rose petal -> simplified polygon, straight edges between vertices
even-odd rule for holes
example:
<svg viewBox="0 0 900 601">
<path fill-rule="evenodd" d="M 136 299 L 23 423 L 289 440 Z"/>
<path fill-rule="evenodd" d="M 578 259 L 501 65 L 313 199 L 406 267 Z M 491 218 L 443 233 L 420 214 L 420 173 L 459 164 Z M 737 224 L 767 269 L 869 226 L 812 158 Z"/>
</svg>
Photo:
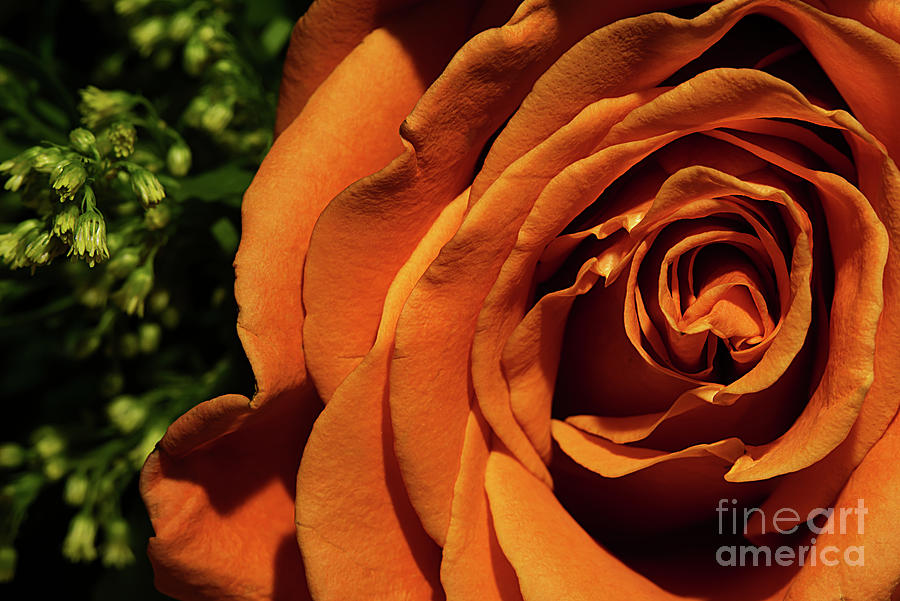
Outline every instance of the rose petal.
<svg viewBox="0 0 900 601">
<path fill-rule="evenodd" d="M 661 132 L 670 131 L 673 127 L 683 133 L 703 123 L 705 128 L 726 123 L 728 118 L 741 120 L 758 111 L 765 115 L 794 116 L 815 122 L 852 125 L 845 113 L 815 110 L 787 84 L 760 72 L 719 69 L 697 76 L 689 87 L 679 86 L 636 110 L 607 134 L 608 142 L 620 144 L 603 150 L 563 172 L 572 174 L 568 178 L 557 177 L 544 191 L 529 219 L 540 224 L 541 235 L 549 237 L 583 208 L 583 204 L 567 209 L 574 201 L 595 198 L 610 176 L 609 165 L 619 164 L 625 152 L 633 152 L 642 146 L 659 145 L 665 142 L 667 137 L 659 137 Z M 836 429 L 824 429 L 831 434 L 822 438 L 823 444 L 804 447 L 803 452 L 786 463 L 789 467 L 799 459 L 807 462 L 809 457 L 826 453 L 838 443 L 852 424 L 852 416 L 858 411 L 859 403 L 849 403 L 835 410 L 835 419 L 842 424 Z M 886 250 L 878 240 L 883 238 L 876 221 L 868 224 L 874 236 L 864 249 L 858 250 L 858 256 L 866 255 L 873 259 L 865 268 L 879 270 L 878 256 Z M 531 263 L 526 254 L 517 260 L 519 267 L 507 270 L 500 280 L 519 282 Z M 520 245 L 541 248 L 546 240 L 525 241 L 520 235 Z M 704 98 L 697 94 L 709 84 L 719 91 Z M 491 332 L 491 336 L 503 337 L 502 328 L 480 328 L 478 332 Z M 490 415 L 486 410 L 485 416 L 501 437 L 504 430 L 493 423 Z M 590 189 L 572 187 L 573 182 L 592 182 Z M 605 175 L 591 174 L 595 166 L 604 165 Z M 736 87 L 746 90 L 742 96 L 732 96 L 730 91 Z M 500 398 L 497 392 L 486 396 L 494 401 Z M 873 294 L 878 292 L 866 283 L 867 290 Z M 746 466 L 751 459 L 747 457 L 740 462 Z M 873 271 L 868 278 L 874 281 L 877 275 Z M 692 112 L 682 110 L 685 105 L 691 106 Z M 473 362 L 473 375 L 480 364 Z M 628 142 L 649 139 L 653 142 Z M 798 349 L 803 340 L 796 339 Z M 828 175 L 816 176 L 828 180 Z M 498 290 L 508 284 L 498 284 Z M 870 317 L 857 315 L 864 320 Z M 864 359 L 865 352 L 858 356 Z"/>
<path fill-rule="evenodd" d="M 810 225 L 805 213 L 787 194 L 776 188 L 744 181 L 706 167 L 696 166 L 680 170 L 668 180 L 641 223 L 635 230 L 635 236 L 657 227 L 658 223 L 708 216 L 720 211 L 742 211 L 739 206 L 732 209 L 726 201 L 720 209 L 715 206 L 722 201 L 703 200 L 736 194 L 785 206 L 791 216 L 797 231 L 792 261 L 790 290 L 793 301 L 777 326 L 770 346 L 757 364 L 748 372 L 717 393 L 717 403 L 734 394 L 756 392 L 769 386 L 778 379 L 802 347 L 810 319 L 810 284 L 812 263 L 809 245 L 811 234 Z M 639 334 L 643 327 L 639 324 L 636 304 L 638 269 L 643 258 L 650 249 L 654 239 L 648 238 L 639 245 L 633 259 L 626 294 L 624 313 L 626 332 L 639 353 L 652 363 L 656 361 L 643 349 Z M 659 366 L 677 377 L 678 372 Z M 783 294 L 786 287 L 782 282 L 780 288 Z"/>
<path fill-rule="evenodd" d="M 162 592 L 185 600 L 217 600 L 225 597 L 250 601 L 267 598 L 309 599 L 301 558 L 296 545 L 292 523 L 296 473 L 305 439 L 321 406 L 309 386 L 301 390 L 271 398 L 260 406 L 239 395 L 226 395 L 200 404 L 173 423 L 142 470 L 140 488 L 156 532 L 147 549 L 154 567 L 156 587 Z"/>
<path fill-rule="evenodd" d="M 897 300 L 900 289 L 900 262 L 896 254 L 900 244 L 900 226 L 892 208 L 900 194 L 900 175 L 894 162 L 875 146 L 863 140 L 865 130 L 855 129 L 856 137 L 849 138 L 856 154 L 861 176 L 860 186 L 870 201 L 886 229 L 890 242 L 890 247 L 883 277 L 884 307 L 880 318 L 876 340 L 875 369 L 875 380 L 867 395 L 853 428 L 843 443 L 825 458 L 794 475 L 775 491 L 764 507 L 767 517 L 777 508 L 791 507 L 804 514 L 817 507 L 829 506 L 837 493 L 871 446 L 879 439 L 900 404 L 900 378 L 896 378 L 893 366 L 898 362 L 897 354 L 900 350 L 900 305 Z M 762 524 L 755 522 L 751 525 L 758 531 L 762 529 Z"/>
<path fill-rule="evenodd" d="M 820 8 L 836 15 L 852 18 L 896 41 L 900 42 L 900 7 L 892 0 L 825 0 L 814 3 L 823 5 Z"/>
<path fill-rule="evenodd" d="M 448 601 L 467 601 L 473 599 L 484 601 L 521 601 L 517 577 L 501 549 L 497 540 L 492 518 L 488 510 L 488 502 L 484 487 L 484 482 L 489 452 L 489 432 L 476 406 L 469 416 L 460 464 L 460 472 L 455 484 L 450 525 L 447 531 L 441 567 L 441 580 Z"/>
<path fill-rule="evenodd" d="M 574 519 L 601 543 L 606 543 L 624 561 L 631 562 L 644 556 L 633 546 L 643 541 L 695 534 L 702 540 L 704 525 L 715 532 L 715 508 L 722 498 L 737 499 L 739 507 L 755 506 L 776 485 L 772 480 L 746 483 L 730 483 L 723 479 L 734 453 L 740 453 L 740 441 L 729 439 L 692 448 L 679 447 L 680 456 L 672 458 L 667 451 L 617 445 L 601 440 L 596 444 L 592 436 L 554 420 L 554 438 L 565 439 L 565 447 L 555 447 L 551 467 L 554 478 L 554 494 Z M 606 464 L 613 477 L 605 477 L 596 472 Z M 665 499 L 665 511 L 660 510 L 660 499 Z"/>
<path fill-rule="evenodd" d="M 309 588 L 316 601 L 353 599 L 364 593 L 371 598 L 431 599 L 440 588 L 438 581 L 440 550 L 422 529 L 408 501 L 391 446 L 386 384 L 389 353 L 373 351 L 341 385 L 316 422 L 304 451 L 297 478 L 296 520 L 298 541 L 305 565 Z"/>
<path fill-rule="evenodd" d="M 471 356 L 472 381 L 482 412 L 496 434 L 535 474 L 549 481 L 543 462 L 513 415 L 509 402 L 509 390 L 500 368 L 503 345 L 527 310 L 537 258 L 551 238 L 541 239 L 545 229 L 563 215 L 574 217 L 571 204 L 582 200 L 587 191 L 580 185 L 581 179 L 566 177 L 572 161 L 591 151 L 609 127 L 634 107 L 658 94 L 654 92 L 604 100 L 587 108 L 569 124 L 512 165 L 471 210 L 446 255 L 448 265 L 472 265 L 465 271 L 479 272 L 479 281 L 468 283 L 484 300 L 474 328 Z M 563 198 L 552 193 L 544 205 L 556 203 L 558 213 L 534 227 L 527 227 L 530 207 L 539 205 L 551 189 L 540 186 L 561 180 L 579 192 L 559 186 L 553 192 L 568 192 Z M 614 170 L 599 177 L 599 182 L 607 182 L 618 174 Z M 478 247 L 478 253 L 468 251 L 473 246 Z"/>
<path fill-rule="evenodd" d="M 674 377 L 651 365 L 641 356 L 627 337 L 621 316 L 625 295 L 626 278 L 621 278 L 607 288 L 597 286 L 576 302 L 566 325 L 566 340 L 560 362 L 560 371 L 554 404 L 555 415 L 562 416 L 584 413 L 618 416 L 643 414 L 664 411 L 680 396 L 690 389 L 695 387 L 697 383 Z M 612 320 L 599 322 L 597 316 L 617 315 Z M 549 435 L 549 419 L 541 425 Z M 618 377 L 627 372 L 628 378 Z"/>
<path fill-rule="evenodd" d="M 463 3 L 451 3 L 438 0 L 368 0 L 358 1 L 336 0 L 321 0 L 311 4 L 293 28 L 280 87 L 275 132 L 277 137 L 303 109 L 316 90 L 346 58 L 364 43 L 371 44 L 365 38 L 378 29 L 391 31 L 404 39 L 404 58 L 411 56 L 424 79 L 430 83 L 445 65 L 452 54 L 471 34 L 504 22 L 519 4 L 514 0 L 467 1 Z M 369 71 L 367 84 L 377 80 L 377 73 Z M 423 47 L 421 35 L 428 36 L 429 44 Z M 369 101 L 368 93 L 355 99 Z M 409 35 L 415 27 L 422 31 Z M 441 15 L 436 22 L 435 15 Z"/>
<path fill-rule="evenodd" d="M 832 174 L 813 172 L 758 147 L 732 139 L 730 140 L 814 184 L 819 190 L 828 221 L 832 250 L 837 272 L 834 297 L 831 308 L 831 351 L 822 382 L 804 411 L 789 432 L 770 445 L 751 450 L 749 455 L 739 460 L 727 478 L 737 480 L 771 477 L 774 469 L 792 471 L 805 467 L 822 458 L 844 439 L 855 421 L 866 393 L 873 380 L 872 363 L 874 359 L 875 334 L 883 305 L 882 282 L 888 247 L 888 239 L 885 229 L 864 196 L 844 180 Z M 717 136 L 728 140 L 730 135 L 719 132 Z M 834 398 L 842 399 L 842 403 L 833 403 Z"/>
<path fill-rule="evenodd" d="M 581 465 L 598 474 L 610 478 L 618 478 L 662 463 L 687 458 L 709 458 L 716 465 L 730 465 L 745 453 L 745 445 L 737 438 L 724 439 L 713 443 L 699 444 L 674 452 L 660 451 L 638 447 L 619 445 L 580 430 L 564 422 L 554 420 L 552 424 L 553 437 L 563 452 Z"/>
<path fill-rule="evenodd" d="M 427 70 L 412 48 L 444 46 L 444 54 L 451 52 L 468 23 L 456 23 L 465 12 L 446 2 L 429 6 L 427 14 L 411 14 L 422 21 L 396 20 L 390 29 L 380 28 L 370 33 L 334 69 L 303 105 L 302 110 L 275 142 L 244 197 L 241 244 L 235 262 L 237 277 L 235 293 L 241 310 L 238 326 L 244 348 L 253 366 L 260 392 L 267 393 L 296 387 L 305 377 L 301 332 L 304 317 L 301 296 L 304 260 L 315 221 L 332 197 L 357 179 L 380 169 L 404 149 L 396 129 L 431 80 L 419 70 Z M 330 19 L 340 17 L 342 3 L 317 3 L 298 31 L 320 28 L 317 18 Z M 295 79 L 306 72 L 290 61 L 285 69 L 291 86 L 300 85 Z M 440 52 L 429 50 L 430 68 L 437 73 L 442 66 Z M 318 81 L 313 77 L 307 87 Z"/>
<path fill-rule="evenodd" d="M 537 61 L 556 28 L 547 23 L 554 16 L 549 8 L 534 9 L 524 6 L 505 27 L 485 31 L 470 40 L 424 96 L 420 89 L 410 90 L 404 105 L 408 109 L 417 101 L 415 110 L 404 120 L 401 132 L 406 151 L 381 172 L 359 181 L 334 199 L 319 219 L 312 240 L 304 280 L 303 300 L 307 315 L 304 327 L 304 347 L 313 379 L 325 401 L 371 347 L 379 321 L 385 293 L 393 277 L 441 209 L 469 185 L 470 176 L 484 144 L 526 92 L 542 65 Z M 428 46 L 432 44 L 427 27 L 417 33 Z M 357 79 L 360 85 L 368 85 L 369 72 Z M 411 54 L 403 60 L 407 69 L 413 69 Z M 398 106 L 394 128 L 404 119 Z M 401 95 L 391 91 L 385 97 L 399 100 Z M 438 19 L 437 30 L 447 27 Z M 359 126 L 347 129 L 357 135 Z M 382 65 L 394 71 L 397 65 Z"/>
<path fill-rule="evenodd" d="M 576 297 L 590 290 L 599 277 L 597 260 L 593 259 L 584 265 L 571 286 L 563 290 L 544 295 L 528 313 L 510 337 L 503 350 L 502 368 L 509 384 L 510 407 L 515 419 L 545 462 L 549 463 L 551 450 L 550 421 L 554 392 L 563 344 L 566 321 L 571 307 Z"/>
<path fill-rule="evenodd" d="M 387 294 L 384 313 L 375 344 L 360 365 L 340 385 L 326 409 L 316 422 L 305 449 L 297 478 L 297 537 L 306 563 L 309 586 L 317 600 L 355 598 L 363 591 L 375 598 L 391 598 L 404 593 L 412 599 L 431 599 L 433 592 L 439 590 L 438 578 L 440 551 L 422 528 L 409 502 L 393 450 L 388 401 L 388 374 L 397 319 L 411 289 L 442 246 L 457 228 L 467 203 L 467 190 L 445 208 L 397 275 Z"/>
<path fill-rule="evenodd" d="M 391 370 L 391 404 L 396 448 L 410 497 L 429 533 L 440 543 L 448 523 L 450 492 L 456 477 L 463 432 L 469 410 L 470 394 L 468 370 L 469 352 L 476 318 L 502 258 L 496 246 L 507 241 L 497 233 L 501 224 L 505 233 L 516 231 L 516 204 L 508 202 L 506 207 L 494 206 L 500 214 L 484 215 L 479 207 L 470 211 L 459 231 L 444 248 L 413 291 L 403 310 L 398 326 L 394 364 Z M 529 177 L 504 179 L 506 188 L 496 193 L 523 203 L 538 192 L 539 180 L 550 178 L 556 166 L 565 164 L 572 154 L 587 152 L 591 139 L 582 133 L 576 141 L 564 134 L 518 168 Z M 594 120 L 611 119 L 642 99 L 639 94 L 633 98 L 612 100 L 602 106 L 608 113 L 595 112 Z M 544 464 L 535 452 L 531 458 L 533 469 L 540 470 Z M 421 449 L 427 446 L 429 453 L 423 457 Z M 448 366 L 435 372 L 434 365 Z M 540 157 L 553 157 L 551 161 L 541 161 Z"/>
<path fill-rule="evenodd" d="M 848 597 L 887 601 L 900 582 L 900 546 L 895 529 L 897 516 L 900 511 L 900 467 L 896 459 L 900 451 L 900 420 L 895 419 L 881 440 L 875 444 L 850 478 L 837 500 L 831 520 L 834 532 L 829 534 L 827 524 L 824 532 L 817 536 L 816 545 L 821 552 L 831 545 L 838 549 L 825 559 L 838 558 L 837 565 L 825 565 L 820 561 L 813 565 L 809 563 L 802 568 L 785 596 L 785 601 L 817 601 L 837 592 Z M 857 566 L 846 560 L 848 551 L 852 546 L 861 549 L 863 562 Z M 841 525 L 842 512 L 845 519 Z"/>
<path fill-rule="evenodd" d="M 585 600 L 605 599 L 611 601 L 664 601 L 676 598 L 628 568 L 592 539 L 564 510 L 547 487 L 516 460 L 504 452 L 493 450 L 488 461 L 485 484 L 498 539 L 503 550 L 518 575 L 522 597 L 527 601 L 543 601 L 548 599 Z"/>
<path fill-rule="evenodd" d="M 277 137 L 301 111 L 310 97 L 347 55 L 370 33 L 377 28 L 380 20 L 387 14 L 415 3 L 415 0 L 371 0 L 363 2 L 350 2 L 339 0 L 314 2 L 293 28 L 281 81 L 275 130 Z"/>
<path fill-rule="evenodd" d="M 900 45 L 857 22 L 828 15 L 798 0 L 787 0 L 768 6 L 766 0 L 725 0 L 694 19 L 686 20 L 659 13 L 654 13 L 620 21 L 587 37 L 546 71 L 494 144 L 473 187 L 472 202 L 477 202 L 483 193 L 505 168 L 566 123 L 587 105 L 602 97 L 617 96 L 654 86 L 711 47 L 743 16 L 757 12 L 780 21 L 800 37 L 833 80 L 863 124 L 886 144 L 895 157 L 900 149 L 900 127 L 889 100 L 900 96 Z M 861 77 L 872 85 L 858 86 Z"/>
</svg>

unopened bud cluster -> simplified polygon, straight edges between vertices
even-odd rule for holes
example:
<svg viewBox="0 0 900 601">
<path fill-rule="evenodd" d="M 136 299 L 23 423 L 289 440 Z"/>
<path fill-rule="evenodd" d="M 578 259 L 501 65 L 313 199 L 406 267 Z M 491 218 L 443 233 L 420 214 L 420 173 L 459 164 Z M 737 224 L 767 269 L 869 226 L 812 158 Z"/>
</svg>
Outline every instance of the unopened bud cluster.
<svg viewBox="0 0 900 601">
<path fill-rule="evenodd" d="M 127 216 L 141 210 L 147 213 L 142 225 L 147 232 L 165 229 L 172 221 L 172 212 L 169 206 L 159 204 L 166 198 L 166 191 L 155 171 L 164 169 L 181 178 L 191 169 L 191 152 L 178 133 L 168 127 L 155 113 L 146 100 L 123 91 L 105 90 L 90 86 L 82 90 L 80 109 L 84 126 L 69 131 L 68 145 L 47 144 L 30 148 L 0 163 L 0 176 L 5 176 L 4 188 L 20 193 L 24 204 L 35 208 L 41 218 L 28 219 L 5 231 L 0 230 L 0 260 L 11 268 L 34 267 L 48 264 L 61 254 L 81 260 L 91 267 L 106 261 L 115 254 L 113 227 L 101 206 L 111 208 L 110 214 Z M 137 125 L 154 130 L 152 138 L 158 145 L 162 140 L 164 161 L 159 160 L 159 152 L 139 147 Z M 123 259 L 116 268 L 115 277 L 126 278 L 136 266 Z"/>
<path fill-rule="evenodd" d="M 130 41 L 137 53 L 159 68 L 168 69 L 172 60 L 180 55 L 182 67 L 187 74 L 202 79 L 205 85 L 189 104 L 183 116 L 185 122 L 192 127 L 206 131 L 217 143 L 234 151 L 253 153 L 262 152 L 271 142 L 270 125 L 261 117 L 274 102 L 259 87 L 258 79 L 241 55 L 230 29 L 234 26 L 233 16 L 223 8 L 223 3 L 204 0 L 183 0 L 165 8 L 144 0 L 117 0 L 114 9 L 128 21 Z M 286 19 L 270 23 L 260 35 L 268 52 L 275 56 L 287 41 L 291 28 L 291 22 Z M 167 162 L 171 173 L 182 176 L 190 162 L 182 157 L 168 157 Z"/>
</svg>

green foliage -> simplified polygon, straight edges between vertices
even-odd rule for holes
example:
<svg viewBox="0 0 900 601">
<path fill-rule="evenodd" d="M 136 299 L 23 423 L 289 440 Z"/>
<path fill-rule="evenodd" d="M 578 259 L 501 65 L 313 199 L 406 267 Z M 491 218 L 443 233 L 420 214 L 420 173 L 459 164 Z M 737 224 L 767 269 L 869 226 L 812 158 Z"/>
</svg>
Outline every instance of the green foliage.
<svg viewBox="0 0 900 601">
<path fill-rule="evenodd" d="M 226 392 L 252 391 L 252 378 L 235 336 L 231 262 L 239 240 L 241 196 L 270 143 L 281 62 L 292 24 L 305 7 L 283 0 L 7 0 L 0 4 L 0 283 L 0 345 L 6 349 L 0 396 L 16 417 L 0 419 L 0 580 L 30 578 L 29 565 L 46 564 L 63 555 L 68 561 L 122 568 L 143 560 L 147 524 L 135 493 L 137 471 L 170 422 L 196 403 Z M 106 573 L 94 571 L 82 579 L 98 591 L 91 598 L 119 597 Z M 44 526 L 34 511 L 55 516 Z M 152 587 L 147 579 L 131 586 Z"/>
</svg>

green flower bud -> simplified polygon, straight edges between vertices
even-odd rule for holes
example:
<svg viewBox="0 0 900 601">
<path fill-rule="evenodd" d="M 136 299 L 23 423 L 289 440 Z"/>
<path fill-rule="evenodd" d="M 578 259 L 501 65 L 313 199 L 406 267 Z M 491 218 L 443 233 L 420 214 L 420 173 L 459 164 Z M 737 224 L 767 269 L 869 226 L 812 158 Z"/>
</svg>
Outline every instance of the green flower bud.
<svg viewBox="0 0 900 601">
<path fill-rule="evenodd" d="M 6 468 L 6 469 L 19 467 L 25 461 L 26 455 L 25 449 L 21 446 L 12 442 L 0 444 L 0 468 Z"/>
<path fill-rule="evenodd" d="M 63 554 L 72 561 L 93 561 L 97 556 L 95 541 L 97 526 L 96 521 L 86 513 L 78 513 L 70 523 L 69 530 L 63 544 Z"/>
<path fill-rule="evenodd" d="M 82 289 L 78 294 L 78 300 L 84 305 L 88 307 L 97 308 L 101 307 L 106 303 L 108 296 L 108 290 L 103 286 L 89 286 Z M 97 344 L 99 345 L 99 338 Z"/>
<path fill-rule="evenodd" d="M 132 154 L 137 137 L 137 133 L 133 125 L 128 122 L 121 121 L 112 124 L 107 134 L 113 148 L 114 153 L 117 158 L 124 158 Z"/>
<path fill-rule="evenodd" d="M 214 72 L 220 75 L 231 76 L 237 76 L 240 72 L 240 66 L 234 61 L 226 58 L 222 58 L 215 63 L 212 68 Z"/>
<path fill-rule="evenodd" d="M 148 208 L 145 213 L 144 220 L 146 227 L 151 230 L 158 230 L 164 228 L 170 222 L 171 216 L 171 210 L 164 204 L 163 204 Z"/>
<path fill-rule="evenodd" d="M 132 396 L 126 395 L 122 395 L 112 400 L 107 406 L 106 411 L 110 422 L 123 433 L 128 433 L 134 431 L 144 423 L 148 415 L 148 408 L 145 403 Z"/>
<path fill-rule="evenodd" d="M 96 129 L 98 125 L 115 117 L 120 116 L 130 111 L 137 101 L 134 96 L 123 91 L 111 91 L 101 90 L 93 86 L 88 86 L 80 91 L 81 99 L 79 110 L 82 114 L 82 120 L 89 128 Z"/>
<path fill-rule="evenodd" d="M 189 171 L 191 166 L 192 158 L 191 152 L 188 146 L 182 143 L 176 143 L 169 148 L 166 159 L 169 172 L 176 176 L 181 177 L 185 176 Z"/>
<path fill-rule="evenodd" d="M 5 234 L 0 235 L 0 257 L 12 270 L 29 264 L 24 252 L 26 244 L 40 231 L 42 223 L 36 219 L 30 219 L 21 222 L 11 231 Z"/>
<path fill-rule="evenodd" d="M 120 290 L 114 294 L 114 298 L 117 302 L 127 314 L 136 314 L 141 317 L 143 316 L 144 304 L 145 299 L 152 289 L 154 280 L 152 267 L 152 263 L 149 261 L 142 266 L 134 270 L 128 277 Z"/>
<path fill-rule="evenodd" d="M 78 191 L 85 182 L 88 175 L 80 159 L 67 159 L 58 163 L 51 173 L 50 180 L 51 186 L 60 196 L 61 201 L 73 198 Z"/>
<path fill-rule="evenodd" d="M 73 147 L 79 152 L 83 154 L 90 154 L 95 150 L 96 138 L 92 132 L 83 128 L 76 128 L 70 132 L 69 139 Z"/>
<path fill-rule="evenodd" d="M 75 229 L 78 218 L 80 214 L 80 210 L 76 204 L 72 203 L 67 203 L 54 218 L 52 229 L 52 234 L 65 241 L 71 242 Z"/>
<path fill-rule="evenodd" d="M 185 70 L 188 74 L 196 76 L 200 74 L 210 57 L 209 50 L 205 42 L 202 41 L 198 35 L 192 35 L 185 44 L 183 52 L 183 65 Z"/>
<path fill-rule="evenodd" d="M 13 231 L 0 235 L 0 257 L 3 261 L 5 263 L 14 269 L 13 264 L 17 263 L 18 255 L 19 237 L 20 236 Z"/>
<path fill-rule="evenodd" d="M 200 127 L 201 118 L 211 105 L 211 101 L 205 96 L 195 96 L 190 102 L 184 114 L 184 118 L 187 123 L 193 127 Z"/>
<path fill-rule="evenodd" d="M 151 0 L 116 0 L 114 7 L 117 13 L 124 16 L 132 15 L 148 5 Z"/>
<path fill-rule="evenodd" d="M 12 158 L 4 161 L 0 164 L 0 172 L 7 173 L 14 173 L 23 170 L 28 171 L 32 166 L 32 161 L 43 149 L 39 146 L 35 146 L 29 148 Z"/>
<path fill-rule="evenodd" d="M 84 474 L 80 472 L 75 472 L 67 478 L 63 492 L 63 499 L 68 505 L 78 506 L 82 505 L 86 500 L 88 491 L 90 487 L 90 482 Z"/>
<path fill-rule="evenodd" d="M 156 313 L 160 313 L 168 307 L 170 300 L 170 295 L 168 291 L 164 289 L 160 289 L 155 291 L 148 297 L 148 304 L 151 312 Z"/>
<path fill-rule="evenodd" d="M 205 43 L 211 42 L 215 39 L 217 35 L 216 28 L 212 25 L 208 23 L 204 23 L 197 31 L 197 35 L 200 40 Z"/>
<path fill-rule="evenodd" d="M 230 104 L 222 103 L 215 103 L 210 106 L 202 116 L 200 122 L 203 128 L 212 133 L 218 133 L 225 129 L 231 121 L 233 117 L 233 109 Z"/>
<path fill-rule="evenodd" d="M 138 332 L 139 346 L 142 353 L 147 354 L 153 353 L 158 349 L 162 333 L 161 327 L 155 323 L 144 323 L 139 328 Z"/>
<path fill-rule="evenodd" d="M 51 173 L 58 164 L 65 158 L 65 154 L 59 148 L 53 147 L 44 148 L 35 155 L 31 162 L 34 169 L 39 172 L 44 173 Z"/>
<path fill-rule="evenodd" d="M 90 267 L 109 258 L 109 253 L 106 241 L 106 224 L 103 217 L 93 206 L 93 200 L 86 203 L 88 209 L 78 217 L 75 228 L 73 243 L 68 254 L 86 260 Z M 90 191 L 89 186 L 85 191 Z"/>
<path fill-rule="evenodd" d="M 121 568 L 134 563 L 135 559 L 134 555 L 129 545 L 129 524 L 123 519 L 117 518 L 104 525 L 105 541 L 102 560 L 104 565 L 108 567 L 112 567 Z"/>
<path fill-rule="evenodd" d="M 167 27 L 166 19 L 160 16 L 156 16 L 147 19 L 132 28 L 130 32 L 130 37 L 134 45 L 142 56 L 147 57 L 152 53 L 156 45 L 166 37 Z"/>
<path fill-rule="evenodd" d="M 145 207 L 148 207 L 156 204 L 165 198 L 165 190 L 155 175 L 146 169 L 138 167 L 130 171 L 131 182 L 133 191 Z"/>
<path fill-rule="evenodd" d="M 49 459 L 44 463 L 43 473 L 49 480 L 54 481 L 58 480 L 65 475 L 69 468 L 66 458 L 61 456 L 57 456 Z"/>
<path fill-rule="evenodd" d="M 24 182 L 27 174 L 25 173 L 16 173 L 11 176 L 4 184 L 4 189 L 9 190 L 7 191 L 15 192 L 19 190 Z"/>
<path fill-rule="evenodd" d="M 66 440 L 59 430 L 52 426 L 42 426 L 33 432 L 31 436 L 31 442 L 34 449 L 41 458 L 46 459 L 56 456 L 62 453 L 66 446 Z"/>
<path fill-rule="evenodd" d="M 11 546 L 5 545 L 0 547 L 0 582 L 11 582 L 15 574 L 17 559 L 17 555 L 16 550 Z"/>
<path fill-rule="evenodd" d="M 60 252 L 57 242 L 52 236 L 51 232 L 41 231 L 32 234 L 26 243 L 23 252 L 28 262 L 33 265 L 44 265 L 50 263 Z"/>
<path fill-rule="evenodd" d="M 30 172 L 33 166 L 32 162 L 35 156 L 41 151 L 41 147 L 32 147 L 13 158 L 0 163 L 0 172 L 10 174 L 10 178 L 4 183 L 4 188 L 14 192 L 19 190 Z"/>
<path fill-rule="evenodd" d="M 260 129 L 244 134 L 240 142 L 240 147 L 246 151 L 253 151 L 267 147 L 271 141 L 271 133 L 265 129 Z"/>
<path fill-rule="evenodd" d="M 140 249 L 133 247 L 127 247 L 120 250 L 113 255 L 106 267 L 108 273 L 117 278 L 124 278 L 136 268 L 137 268 L 141 260 L 141 254 Z"/>
<path fill-rule="evenodd" d="M 179 42 L 185 41 L 193 32 L 195 28 L 195 21 L 193 16 L 187 11 L 179 11 L 173 15 L 169 23 L 168 32 L 169 37 L 172 41 Z"/>
</svg>

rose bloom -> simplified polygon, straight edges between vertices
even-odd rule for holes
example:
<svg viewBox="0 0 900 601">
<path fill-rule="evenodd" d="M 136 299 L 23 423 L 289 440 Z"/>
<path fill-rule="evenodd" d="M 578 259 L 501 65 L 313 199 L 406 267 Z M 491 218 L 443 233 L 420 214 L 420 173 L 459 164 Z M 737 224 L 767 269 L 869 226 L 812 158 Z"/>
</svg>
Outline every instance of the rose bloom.
<svg viewBox="0 0 900 601">
<path fill-rule="evenodd" d="M 900 4 L 892 0 L 737 0 L 691 5 L 676 0 L 421 2 L 318 0 L 296 26 L 287 56 L 274 145 L 244 198 L 242 243 L 235 262 L 239 333 L 258 382 L 253 399 L 230 394 L 199 404 L 172 425 L 143 469 L 141 488 L 157 535 L 148 544 L 159 590 L 180 599 L 565 601 L 569 600 L 884 601 L 900 599 L 900 420 L 900 257 Z M 782 561 L 728 561 L 721 547 L 783 549 Z"/>
</svg>

